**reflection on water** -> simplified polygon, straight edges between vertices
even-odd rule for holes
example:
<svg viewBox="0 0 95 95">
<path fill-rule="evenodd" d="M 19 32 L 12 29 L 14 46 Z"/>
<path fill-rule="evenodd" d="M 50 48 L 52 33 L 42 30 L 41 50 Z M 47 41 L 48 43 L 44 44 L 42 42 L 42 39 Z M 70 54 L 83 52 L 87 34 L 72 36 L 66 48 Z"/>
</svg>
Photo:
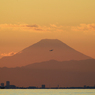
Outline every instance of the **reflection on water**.
<svg viewBox="0 0 95 95">
<path fill-rule="evenodd" d="M 0 95 L 95 95 L 95 89 L 0 89 Z"/>
</svg>

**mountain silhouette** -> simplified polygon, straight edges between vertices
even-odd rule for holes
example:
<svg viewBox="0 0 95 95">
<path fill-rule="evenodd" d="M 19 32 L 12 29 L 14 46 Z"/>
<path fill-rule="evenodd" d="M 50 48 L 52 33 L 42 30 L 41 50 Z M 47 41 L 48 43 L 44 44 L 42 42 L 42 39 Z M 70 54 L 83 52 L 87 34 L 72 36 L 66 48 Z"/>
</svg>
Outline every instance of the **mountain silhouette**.
<svg viewBox="0 0 95 95">
<path fill-rule="evenodd" d="M 25 66 L 32 63 L 47 61 L 51 60 L 64 61 L 75 60 L 79 60 L 92 59 L 92 58 L 81 53 L 75 50 L 61 41 L 57 39 L 44 39 L 28 47 L 23 50 L 12 56 L 6 57 L 1 58 L 0 61 L 0 67 L 18 67 Z"/>
<path fill-rule="evenodd" d="M 17 86 L 26 86 L 24 87 L 31 86 L 36 86 L 40 87 L 43 83 L 44 84 L 49 87 L 58 86 L 58 85 L 64 87 L 68 87 L 70 86 L 75 87 L 79 87 L 79 86 L 83 87 L 84 85 L 89 86 L 94 86 L 95 82 L 95 59 L 89 59 L 85 60 L 81 60 L 79 61 L 75 60 L 59 62 L 59 61 L 52 60 L 39 63 L 36 63 L 21 67 L 11 68 L 4 68 L 6 67 L 0 68 L 0 77 L 1 75 L 0 80 L 2 82 L 6 82 L 4 81 L 10 80 L 12 84 L 15 84 Z"/>
<path fill-rule="evenodd" d="M 88 59 L 84 60 L 80 60 L 79 61 L 77 60 L 65 61 L 59 62 L 61 61 L 52 60 L 43 62 L 30 64 L 25 66 L 23 66 L 20 68 L 27 69 L 35 69 L 50 70 L 60 70 L 73 71 L 77 71 L 81 72 L 79 71 L 84 72 L 84 71 L 87 72 L 95 72 L 95 59 Z"/>
</svg>

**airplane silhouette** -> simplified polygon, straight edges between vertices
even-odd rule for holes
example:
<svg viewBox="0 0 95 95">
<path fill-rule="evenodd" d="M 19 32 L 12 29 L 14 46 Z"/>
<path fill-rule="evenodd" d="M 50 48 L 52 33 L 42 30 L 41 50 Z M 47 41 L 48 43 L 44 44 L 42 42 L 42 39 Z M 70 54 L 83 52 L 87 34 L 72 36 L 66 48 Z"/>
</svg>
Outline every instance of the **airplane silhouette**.
<svg viewBox="0 0 95 95">
<path fill-rule="evenodd" d="M 54 49 L 50 50 L 48 51 L 54 51 L 52 50 Z"/>
</svg>

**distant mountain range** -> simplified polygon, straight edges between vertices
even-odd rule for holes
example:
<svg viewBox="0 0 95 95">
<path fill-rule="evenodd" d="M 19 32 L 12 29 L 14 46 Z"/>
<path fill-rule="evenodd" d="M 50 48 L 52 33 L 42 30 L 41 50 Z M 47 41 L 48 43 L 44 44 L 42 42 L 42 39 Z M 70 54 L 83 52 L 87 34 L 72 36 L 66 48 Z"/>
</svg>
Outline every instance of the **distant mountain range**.
<svg viewBox="0 0 95 95">
<path fill-rule="evenodd" d="M 4 82 L 9 80 L 12 83 L 10 84 L 15 84 L 17 86 L 26 86 L 24 87 L 31 86 L 39 86 L 39 87 L 43 84 L 45 84 L 47 88 L 48 87 L 58 86 L 58 85 L 63 87 L 76 86 L 76 87 L 81 86 L 83 87 L 84 85 L 89 86 L 94 86 L 95 84 L 95 59 L 86 59 L 88 60 L 84 60 L 76 61 L 78 60 L 66 61 L 61 62 L 53 60 L 52 60 L 44 62 L 31 64 L 26 66 L 13 68 L 5 68 L 7 67 L 0 68 L 0 82 Z"/>
<path fill-rule="evenodd" d="M 15 84 L 17 86 L 39 86 L 39 87 L 43 84 L 45 84 L 47 88 L 48 87 L 58 86 L 58 85 L 63 87 L 76 86 L 83 86 L 85 85 L 90 86 L 94 86 L 95 84 L 95 59 L 92 59 L 92 58 L 81 53 L 77 51 L 60 41 L 56 39 L 44 39 L 26 48 L 20 52 L 12 56 L 8 57 L 4 57 L 1 59 L 0 60 L 0 82 L 10 81 L 12 83 L 10 84 Z"/>
<path fill-rule="evenodd" d="M 2 57 L 4 58 L 0 59 L 0 67 L 19 67 L 26 66 L 26 65 L 38 62 L 48 61 L 51 60 L 64 61 L 77 60 L 81 60 L 92 59 L 92 58 L 81 53 L 75 50 L 69 46 L 59 40 L 55 39 L 44 39 L 28 47 L 23 50 L 12 56 L 6 57 Z"/>
<path fill-rule="evenodd" d="M 78 60 L 65 61 L 59 62 L 61 61 L 52 60 L 39 63 L 30 64 L 22 67 L 21 68 L 25 69 L 23 68 L 28 69 L 35 69 L 50 70 L 60 70 L 73 71 L 77 71 L 84 72 L 82 71 L 89 72 L 95 72 L 95 59 L 89 59 L 85 60 L 81 60 L 77 61 Z"/>
</svg>

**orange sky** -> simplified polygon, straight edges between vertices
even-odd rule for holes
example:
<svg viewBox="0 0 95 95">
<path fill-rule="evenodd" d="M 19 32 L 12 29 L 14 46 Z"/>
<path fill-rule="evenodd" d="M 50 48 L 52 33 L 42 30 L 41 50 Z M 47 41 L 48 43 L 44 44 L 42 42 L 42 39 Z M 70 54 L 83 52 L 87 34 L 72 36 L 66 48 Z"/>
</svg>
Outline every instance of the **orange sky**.
<svg viewBox="0 0 95 95">
<path fill-rule="evenodd" d="M 95 13 L 95 0 L 0 0 L 0 57 L 12 55 L 31 45 L 36 42 L 37 42 L 42 39 L 48 38 L 53 39 L 58 39 L 62 41 L 73 48 L 85 54 L 94 58 L 95 58 Z"/>
</svg>

